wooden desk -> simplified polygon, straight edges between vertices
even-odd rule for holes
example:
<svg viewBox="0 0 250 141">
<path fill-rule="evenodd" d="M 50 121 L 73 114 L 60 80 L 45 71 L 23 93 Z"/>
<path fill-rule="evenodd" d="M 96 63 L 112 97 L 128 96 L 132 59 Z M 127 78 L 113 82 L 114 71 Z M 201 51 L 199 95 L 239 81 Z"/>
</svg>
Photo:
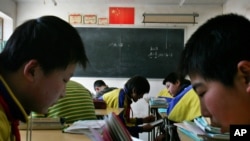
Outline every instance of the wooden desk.
<svg viewBox="0 0 250 141">
<path fill-rule="evenodd" d="M 122 112 L 124 108 L 108 108 L 104 109 L 95 109 L 95 114 L 98 116 L 104 116 L 108 115 L 108 114 L 113 112 L 117 115 L 118 115 Z"/>
<path fill-rule="evenodd" d="M 85 135 L 81 134 L 76 134 L 62 133 L 62 130 L 32 130 L 32 134 L 31 141 L 72 141 L 91 141 L 93 140 L 89 137 Z M 26 130 L 20 130 L 21 140 L 22 141 L 26 141 Z"/>
</svg>

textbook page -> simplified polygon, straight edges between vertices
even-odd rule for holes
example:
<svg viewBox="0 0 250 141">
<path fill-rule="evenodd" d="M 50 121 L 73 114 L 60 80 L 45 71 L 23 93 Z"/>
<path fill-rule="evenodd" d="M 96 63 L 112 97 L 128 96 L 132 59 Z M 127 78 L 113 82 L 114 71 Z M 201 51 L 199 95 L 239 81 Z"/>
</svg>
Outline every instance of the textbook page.
<svg viewBox="0 0 250 141">
<path fill-rule="evenodd" d="M 69 128 L 64 129 L 64 132 L 69 133 L 87 134 L 91 133 L 90 128 L 92 128 L 100 132 L 104 126 L 105 125 L 105 121 L 103 120 L 80 120 L 73 123 L 73 124 L 68 127 Z"/>
</svg>

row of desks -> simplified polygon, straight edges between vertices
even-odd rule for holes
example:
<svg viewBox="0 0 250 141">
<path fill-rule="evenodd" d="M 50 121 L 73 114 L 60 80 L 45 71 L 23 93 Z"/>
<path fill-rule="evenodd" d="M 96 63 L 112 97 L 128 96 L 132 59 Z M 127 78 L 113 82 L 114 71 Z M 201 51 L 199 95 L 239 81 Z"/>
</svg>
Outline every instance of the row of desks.
<svg viewBox="0 0 250 141">
<path fill-rule="evenodd" d="M 29 132 L 26 130 L 20 130 L 21 140 L 22 141 L 59 141 L 71 141 L 69 140 L 76 141 L 89 141 L 93 140 L 89 137 L 83 134 L 77 134 L 63 133 L 62 130 L 32 130 L 30 136 L 32 137 L 29 137 Z M 105 116 L 112 112 L 113 112 L 118 115 L 123 109 L 124 108 L 108 108 L 104 109 L 95 109 L 95 112 L 97 116 Z"/>
</svg>

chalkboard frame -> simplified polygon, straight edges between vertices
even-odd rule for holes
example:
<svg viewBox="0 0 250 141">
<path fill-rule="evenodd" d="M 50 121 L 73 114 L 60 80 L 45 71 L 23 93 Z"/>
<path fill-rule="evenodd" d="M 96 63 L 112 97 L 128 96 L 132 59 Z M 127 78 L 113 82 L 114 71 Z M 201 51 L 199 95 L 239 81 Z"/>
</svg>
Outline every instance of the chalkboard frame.
<svg viewBox="0 0 250 141">
<path fill-rule="evenodd" d="M 85 70 L 79 67 L 78 66 L 73 76 L 80 77 L 114 77 L 125 78 L 130 77 L 134 75 L 142 75 L 148 78 L 163 78 L 169 73 L 176 70 L 176 66 L 179 60 L 180 53 L 184 47 L 184 28 L 175 28 L 171 29 L 167 28 L 130 28 L 88 27 L 76 27 L 76 28 L 82 39 L 84 44 L 86 53 L 89 59 L 89 64 Z"/>
</svg>

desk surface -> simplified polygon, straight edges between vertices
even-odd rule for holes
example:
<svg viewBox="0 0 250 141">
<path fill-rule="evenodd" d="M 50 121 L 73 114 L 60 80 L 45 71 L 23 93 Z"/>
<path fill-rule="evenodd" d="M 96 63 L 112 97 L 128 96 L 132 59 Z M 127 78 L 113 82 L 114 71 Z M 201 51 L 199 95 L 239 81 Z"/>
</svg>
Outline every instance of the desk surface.
<svg viewBox="0 0 250 141">
<path fill-rule="evenodd" d="M 76 134 L 62 133 L 62 131 L 60 130 L 32 130 L 32 135 L 31 140 L 34 141 L 71 141 L 69 140 L 76 141 L 91 141 L 91 137 L 90 139 L 88 136 L 81 134 Z M 22 141 L 26 141 L 26 130 L 20 130 L 21 140 Z"/>
<path fill-rule="evenodd" d="M 95 114 L 98 116 L 103 116 L 108 115 L 108 114 L 113 112 L 117 115 L 121 114 L 120 113 L 120 111 L 121 113 L 124 108 L 107 108 L 105 109 L 95 109 Z"/>
</svg>

